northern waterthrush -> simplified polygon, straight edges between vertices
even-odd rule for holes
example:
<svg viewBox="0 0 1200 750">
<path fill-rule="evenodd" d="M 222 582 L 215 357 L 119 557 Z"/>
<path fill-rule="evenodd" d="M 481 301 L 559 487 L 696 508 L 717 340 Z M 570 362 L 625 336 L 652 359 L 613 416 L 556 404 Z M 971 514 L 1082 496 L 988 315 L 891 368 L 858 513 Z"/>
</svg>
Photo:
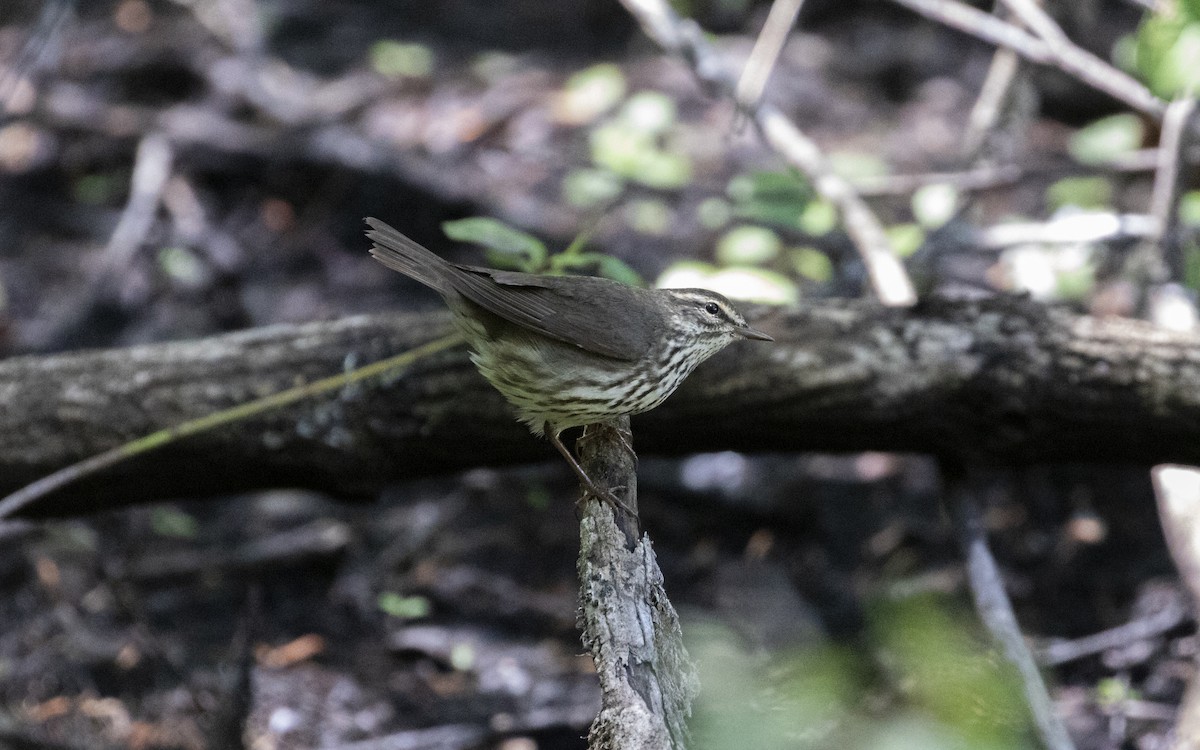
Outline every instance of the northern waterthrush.
<svg viewBox="0 0 1200 750">
<path fill-rule="evenodd" d="M 619 500 L 597 488 L 559 438 L 565 429 L 648 411 L 663 402 L 699 364 L 737 339 L 774 340 L 768 335 L 752 328 L 724 296 L 704 289 L 643 289 L 600 278 L 576 276 L 547 276 L 453 264 L 446 261 L 383 222 L 369 217 L 371 254 L 383 264 L 432 288 L 444 298 L 462 335 L 473 351 L 471 358 L 484 377 L 504 395 L 535 434 L 547 436 L 589 491 L 628 510 Z"/>
</svg>

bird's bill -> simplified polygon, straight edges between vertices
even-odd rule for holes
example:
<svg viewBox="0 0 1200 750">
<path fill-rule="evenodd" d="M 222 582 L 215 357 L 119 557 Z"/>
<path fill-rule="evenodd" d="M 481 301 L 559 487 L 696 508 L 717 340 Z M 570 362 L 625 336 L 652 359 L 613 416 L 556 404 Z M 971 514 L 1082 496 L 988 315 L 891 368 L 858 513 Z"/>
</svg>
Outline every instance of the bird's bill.
<svg viewBox="0 0 1200 750">
<path fill-rule="evenodd" d="M 749 327 L 739 329 L 738 333 L 744 338 L 765 341 L 774 341 L 773 337 L 765 333 Z"/>
</svg>

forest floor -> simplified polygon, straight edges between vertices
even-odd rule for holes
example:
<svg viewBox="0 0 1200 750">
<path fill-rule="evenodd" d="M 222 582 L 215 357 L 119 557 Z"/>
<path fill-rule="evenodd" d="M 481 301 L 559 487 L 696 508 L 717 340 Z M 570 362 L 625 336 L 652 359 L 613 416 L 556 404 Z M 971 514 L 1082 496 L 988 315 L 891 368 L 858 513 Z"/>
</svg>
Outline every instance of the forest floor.
<svg viewBox="0 0 1200 750">
<path fill-rule="evenodd" d="M 784 169 L 728 105 L 698 89 L 684 65 L 653 50 L 618 4 L 512 2 L 395 9 L 388 3 L 262 3 L 263 30 L 251 32 L 180 4 L 132 1 L 86 3 L 27 51 L 40 4 L 29 0 L 0 10 L 0 65 L 28 64 L 27 79 L 10 85 L 0 140 L 0 356 L 18 356 L 205 336 L 255 326 L 438 304 L 369 260 L 360 218 L 375 214 L 458 260 L 485 261 L 440 239 L 439 222 L 470 215 L 495 215 L 562 248 L 598 211 L 564 186 L 596 178 L 595 132 L 610 118 L 567 96 L 569 75 L 603 62 L 616 64 L 625 92 L 663 91 L 676 108 L 668 145 L 689 156 L 689 178 L 668 188 L 619 179 L 592 242 L 651 280 L 677 258 L 711 259 L 717 231 L 703 217 L 737 176 Z M 576 485 L 547 448 L 547 463 L 406 482 L 365 504 L 289 488 L 221 498 L 184 498 L 13 529 L 0 544 L 0 748 L 504 748 L 579 749 L 600 701 L 593 668 L 576 632 Z M 1030 747 L 1035 744 L 1018 690 L 974 618 L 935 460 L 911 455 L 718 455 L 640 462 L 641 510 L 705 685 L 694 725 L 697 747 Z M 986 470 L 974 480 L 1022 627 L 1042 657 L 1056 702 L 1080 748 L 1161 747 L 1198 649 L 1190 611 L 1162 540 L 1146 467 L 1042 466 Z M 831 153 L 872 156 L 897 173 L 944 172 L 958 167 L 957 143 L 990 51 L 884 4 L 815 4 L 783 59 L 767 95 Z M 1064 147 L 1074 128 L 1116 105 L 1051 77 L 1039 81 L 1042 102 L 1008 156 L 1029 168 L 1017 179 L 976 194 L 972 221 L 1041 210 L 1047 185 L 1070 171 Z M 833 275 L 797 281 L 802 296 L 859 294 L 863 274 L 846 239 L 834 233 L 816 242 Z M 994 283 L 998 257 L 956 252 L 949 248 L 914 260 L 937 283 L 985 288 Z M 744 58 L 766 8 L 700 15 L 731 57 Z M 1098 48 L 1137 21 L 1127 7 L 1086 30 Z M 909 196 L 881 191 L 871 203 L 889 223 L 911 220 Z M 1115 176 L 1120 202 L 1145 199 L 1147 181 Z M 131 183 L 155 183 L 153 204 L 139 213 Z M 1079 639 L 1132 623 L 1098 643 Z M 387 37 L 421 45 L 371 48 Z"/>
</svg>

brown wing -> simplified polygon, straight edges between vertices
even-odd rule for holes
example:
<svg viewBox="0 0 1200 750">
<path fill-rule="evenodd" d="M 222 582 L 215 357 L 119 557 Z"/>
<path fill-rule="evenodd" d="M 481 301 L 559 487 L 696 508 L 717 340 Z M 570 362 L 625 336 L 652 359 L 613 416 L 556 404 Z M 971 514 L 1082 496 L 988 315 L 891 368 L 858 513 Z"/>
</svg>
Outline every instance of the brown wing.
<svg viewBox="0 0 1200 750">
<path fill-rule="evenodd" d="M 481 307 L 517 325 L 595 353 L 622 360 L 634 361 L 649 353 L 660 332 L 659 315 L 646 315 L 648 291 L 593 277 L 569 277 L 550 277 L 465 266 L 458 267 L 466 273 L 450 276 L 450 282 L 460 294 Z M 657 312 L 657 307 L 650 306 L 649 311 Z"/>
<path fill-rule="evenodd" d="M 551 277 L 451 264 L 378 219 L 366 218 L 372 229 L 366 233 L 376 244 L 370 251 L 374 257 L 392 269 L 407 275 L 445 295 L 455 292 L 488 311 L 517 325 L 595 353 L 622 360 L 638 360 L 647 353 L 660 333 L 659 320 L 657 309 L 648 298 L 648 291 L 593 277 Z"/>
</svg>

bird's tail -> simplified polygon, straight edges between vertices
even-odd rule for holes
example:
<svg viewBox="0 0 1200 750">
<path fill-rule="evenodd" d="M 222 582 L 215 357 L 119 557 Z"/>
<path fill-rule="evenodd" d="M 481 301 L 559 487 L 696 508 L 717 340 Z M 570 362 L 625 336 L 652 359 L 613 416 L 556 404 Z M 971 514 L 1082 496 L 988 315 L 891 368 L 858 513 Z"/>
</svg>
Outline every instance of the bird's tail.
<svg viewBox="0 0 1200 750">
<path fill-rule="evenodd" d="M 443 294 L 451 293 L 453 290 L 445 272 L 451 264 L 384 222 L 369 217 L 364 220 L 371 228 L 365 235 L 375 243 L 370 252 L 372 256 L 387 267 L 404 274 Z"/>
</svg>

